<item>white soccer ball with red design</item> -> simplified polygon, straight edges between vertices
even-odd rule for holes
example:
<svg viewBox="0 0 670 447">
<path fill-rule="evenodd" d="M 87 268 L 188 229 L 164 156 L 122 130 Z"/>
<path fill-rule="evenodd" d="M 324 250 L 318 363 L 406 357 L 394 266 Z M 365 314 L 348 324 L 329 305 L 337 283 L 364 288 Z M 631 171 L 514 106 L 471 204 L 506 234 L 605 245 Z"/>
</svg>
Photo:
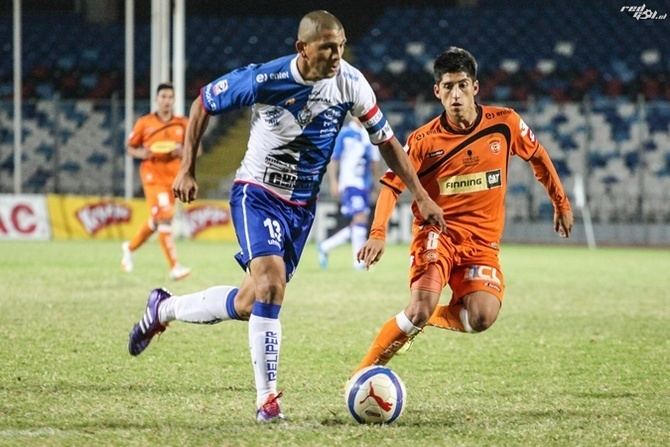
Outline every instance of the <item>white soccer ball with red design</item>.
<svg viewBox="0 0 670 447">
<path fill-rule="evenodd" d="M 371 366 L 358 371 L 347 383 L 345 394 L 345 401 L 349 412 L 358 423 L 375 423 L 380 424 L 391 423 L 399 418 L 403 411 L 406 401 L 406 393 L 404 384 L 397 374 L 387 367 L 381 366 Z"/>
</svg>

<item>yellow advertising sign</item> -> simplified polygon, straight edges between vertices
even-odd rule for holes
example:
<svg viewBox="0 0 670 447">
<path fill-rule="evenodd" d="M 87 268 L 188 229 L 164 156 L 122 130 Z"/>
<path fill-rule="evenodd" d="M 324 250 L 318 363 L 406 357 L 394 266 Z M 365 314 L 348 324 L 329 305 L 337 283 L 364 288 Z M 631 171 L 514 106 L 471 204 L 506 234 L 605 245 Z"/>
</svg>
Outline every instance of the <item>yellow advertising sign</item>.
<svg viewBox="0 0 670 447">
<path fill-rule="evenodd" d="M 183 205 L 182 216 L 183 222 L 187 234 L 190 238 L 200 240 L 232 241 L 236 241 L 228 202 L 216 200 L 198 200 L 187 205 Z"/>
<path fill-rule="evenodd" d="M 109 198 L 94 196 L 77 196 L 48 194 L 47 201 L 54 240 L 65 239 L 130 239 L 139 226 L 149 218 L 149 213 L 143 199 L 133 199 L 129 201 L 117 198 Z"/>
<path fill-rule="evenodd" d="M 49 194 L 47 200 L 52 232 L 54 240 L 73 239 L 105 239 L 130 240 L 141 225 L 149 219 L 149 212 L 144 199 L 132 199 L 128 201 L 118 198 L 90 196 L 57 195 Z M 184 236 L 193 239 L 219 241 L 236 241 L 232 224 L 228 202 L 215 200 L 199 200 L 182 207 L 173 220 L 173 226 L 177 236 Z"/>
</svg>

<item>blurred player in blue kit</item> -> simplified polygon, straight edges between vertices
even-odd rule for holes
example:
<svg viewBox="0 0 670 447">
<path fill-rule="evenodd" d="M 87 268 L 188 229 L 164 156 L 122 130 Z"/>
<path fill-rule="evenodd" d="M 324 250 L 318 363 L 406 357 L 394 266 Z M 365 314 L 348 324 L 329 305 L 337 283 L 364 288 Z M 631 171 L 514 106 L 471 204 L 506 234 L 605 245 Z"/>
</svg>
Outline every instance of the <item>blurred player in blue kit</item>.
<svg viewBox="0 0 670 447">
<path fill-rule="evenodd" d="M 368 134 L 358 120 L 352 119 L 340 132 L 336 140 L 335 147 L 328 173 L 331 196 L 340 200 L 340 213 L 349 220 L 349 224 L 318 244 L 320 266 L 325 269 L 328 265 L 328 254 L 330 250 L 350 240 L 352 245 L 352 256 L 354 269 L 365 270 L 365 264 L 357 260 L 357 254 L 367 240 L 368 232 L 368 220 L 370 209 L 370 201 L 373 190 L 373 177 L 378 177 L 379 152 L 376 146 L 371 144 Z"/>
<path fill-rule="evenodd" d="M 335 145 L 335 139 L 348 112 L 359 119 L 389 167 L 402 179 L 414 196 L 419 214 L 430 224 L 445 228 L 441 209 L 428 196 L 411 167 L 406 155 L 383 114 L 377 106 L 374 93 L 362 73 L 342 59 L 346 38 L 343 26 L 336 17 L 325 11 L 312 11 L 300 20 L 296 47 L 297 53 L 260 64 L 252 64 L 226 74 L 204 86 L 191 106 L 180 170 L 173 184 L 173 192 L 182 202 L 191 202 L 197 196 L 196 153 L 210 116 L 245 106 L 252 106 L 251 127 L 247 150 L 235 177 L 230 199 L 231 214 L 240 249 L 235 258 L 246 273 L 240 286 L 219 285 L 187 295 L 173 296 L 162 288 L 150 291 L 143 317 L 130 331 L 128 348 L 131 355 L 138 355 L 144 351 L 154 336 L 164 331 L 172 320 L 209 324 L 229 320 L 248 320 L 248 336 L 256 388 L 256 421 L 265 422 L 282 419 L 277 384 L 282 335 L 279 315 L 286 285 L 295 272 L 314 219 L 316 196 Z"/>
</svg>

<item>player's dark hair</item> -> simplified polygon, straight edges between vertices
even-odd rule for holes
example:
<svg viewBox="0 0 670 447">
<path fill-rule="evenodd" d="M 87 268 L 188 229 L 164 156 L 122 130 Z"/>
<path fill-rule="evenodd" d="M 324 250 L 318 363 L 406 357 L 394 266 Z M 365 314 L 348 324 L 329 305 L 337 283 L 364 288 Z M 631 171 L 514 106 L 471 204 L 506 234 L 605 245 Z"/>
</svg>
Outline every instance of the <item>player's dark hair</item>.
<svg viewBox="0 0 670 447">
<path fill-rule="evenodd" d="M 156 94 L 158 95 L 159 94 L 161 90 L 167 89 L 175 91 L 174 90 L 173 84 L 165 82 L 159 84 L 156 90 Z"/>
<path fill-rule="evenodd" d="M 452 46 L 450 47 L 436 58 L 433 67 L 433 71 L 435 82 L 439 83 L 445 73 L 452 73 L 465 72 L 474 82 L 477 78 L 477 63 L 474 57 L 471 53 L 464 49 Z"/>
</svg>

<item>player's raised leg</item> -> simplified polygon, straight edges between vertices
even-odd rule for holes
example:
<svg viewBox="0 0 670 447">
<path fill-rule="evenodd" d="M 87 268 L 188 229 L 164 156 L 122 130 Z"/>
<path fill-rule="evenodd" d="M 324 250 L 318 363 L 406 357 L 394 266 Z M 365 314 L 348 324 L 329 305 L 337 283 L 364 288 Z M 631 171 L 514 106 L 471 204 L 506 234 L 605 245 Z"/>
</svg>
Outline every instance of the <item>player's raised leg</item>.
<svg viewBox="0 0 670 447">
<path fill-rule="evenodd" d="M 174 296 L 164 289 L 154 289 L 150 293 L 143 316 L 138 323 L 134 325 L 129 335 L 129 351 L 131 355 L 136 356 L 142 353 L 148 346 L 154 336 L 164 331 L 170 322 L 177 321 L 199 324 L 213 324 L 229 320 L 247 320 L 250 314 L 255 292 L 251 278 L 248 274 L 240 287 L 223 285 L 211 287 L 207 289 L 193 293 L 179 296 Z"/>
</svg>

